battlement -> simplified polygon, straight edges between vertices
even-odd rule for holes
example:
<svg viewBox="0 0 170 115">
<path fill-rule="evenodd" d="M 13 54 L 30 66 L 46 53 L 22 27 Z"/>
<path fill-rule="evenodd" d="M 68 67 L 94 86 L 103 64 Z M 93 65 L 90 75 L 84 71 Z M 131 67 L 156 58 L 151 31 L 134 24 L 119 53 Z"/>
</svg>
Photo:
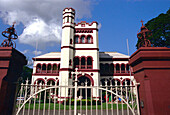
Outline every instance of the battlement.
<svg viewBox="0 0 170 115">
<path fill-rule="evenodd" d="M 87 21 L 82 21 L 76 24 L 75 25 L 76 28 L 98 28 L 98 23 L 95 21 L 94 21 L 90 23 L 85 22 Z"/>
<path fill-rule="evenodd" d="M 63 15 L 67 13 L 71 13 L 71 14 L 75 15 L 75 10 L 72 8 L 65 8 L 63 11 Z"/>
</svg>

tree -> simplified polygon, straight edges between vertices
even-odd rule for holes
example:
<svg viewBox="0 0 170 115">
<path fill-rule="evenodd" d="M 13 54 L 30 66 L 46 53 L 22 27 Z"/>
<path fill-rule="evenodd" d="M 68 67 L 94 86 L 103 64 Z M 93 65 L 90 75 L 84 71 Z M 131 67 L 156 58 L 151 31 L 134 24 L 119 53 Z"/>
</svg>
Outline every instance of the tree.
<svg viewBox="0 0 170 115">
<path fill-rule="evenodd" d="M 30 84 L 32 76 L 32 73 L 33 69 L 28 67 L 29 66 L 24 66 L 23 68 L 23 72 L 21 74 L 22 81 L 20 81 L 26 83 L 24 82 L 28 79 Z"/>
<path fill-rule="evenodd" d="M 145 25 L 150 31 L 151 29 L 152 35 L 152 36 L 148 38 L 155 47 L 170 47 L 170 9 L 165 13 L 167 14 L 161 13 L 159 16 L 148 21 Z M 138 41 L 136 45 L 137 48 L 139 41 L 139 40 Z"/>
</svg>

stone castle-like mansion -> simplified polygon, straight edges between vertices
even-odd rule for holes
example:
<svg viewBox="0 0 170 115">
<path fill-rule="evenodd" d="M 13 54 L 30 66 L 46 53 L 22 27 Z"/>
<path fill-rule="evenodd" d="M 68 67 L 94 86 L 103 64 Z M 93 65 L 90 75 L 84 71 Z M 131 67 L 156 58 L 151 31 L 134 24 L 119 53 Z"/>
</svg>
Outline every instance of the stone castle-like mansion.
<svg viewBox="0 0 170 115">
<path fill-rule="evenodd" d="M 125 80 L 131 82 L 129 81 L 135 82 L 134 77 L 130 75 L 130 68 L 128 62 L 129 56 L 116 52 L 99 52 L 98 29 L 98 22 L 86 23 L 85 21 L 81 21 L 81 22 L 76 24 L 74 21 L 75 19 L 75 10 L 72 8 L 65 8 L 63 11 L 63 18 L 62 35 L 61 48 L 61 52 L 53 52 L 49 53 L 33 58 L 34 61 L 32 79 L 32 83 L 39 82 L 37 83 L 49 84 L 51 80 L 54 86 L 54 84 L 62 86 L 67 86 L 73 84 L 73 78 L 71 72 L 75 71 L 75 68 L 78 68 L 78 72 L 82 72 L 77 75 L 77 76 L 80 83 L 86 80 L 88 81 L 88 85 L 97 86 L 101 84 L 104 84 L 106 79 L 109 81 L 114 81 L 116 80 L 119 85 L 124 83 Z M 63 91 L 67 93 L 61 93 L 61 96 L 65 97 L 69 96 L 68 91 Z M 100 96 L 94 93 L 92 97 L 96 97 Z M 115 82 L 110 82 L 113 83 Z"/>
</svg>

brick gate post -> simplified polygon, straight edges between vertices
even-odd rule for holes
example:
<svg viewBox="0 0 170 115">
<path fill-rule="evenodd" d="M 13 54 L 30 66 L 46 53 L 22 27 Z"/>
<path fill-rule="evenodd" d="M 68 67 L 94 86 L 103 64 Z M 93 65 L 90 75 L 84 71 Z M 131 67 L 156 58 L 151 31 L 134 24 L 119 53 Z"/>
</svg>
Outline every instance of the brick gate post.
<svg viewBox="0 0 170 115">
<path fill-rule="evenodd" d="M 12 115 L 14 107 L 14 106 L 16 99 L 16 83 L 23 69 L 23 66 L 27 64 L 26 57 L 18 51 L 15 49 L 11 47 L 0 47 L 0 115 Z"/>
<path fill-rule="evenodd" d="M 140 109 L 141 115 L 170 115 L 170 48 L 162 47 L 140 47 L 136 52 L 131 55 L 129 63 L 132 68 L 133 68 L 134 76 L 138 83 L 140 83 L 139 89 Z"/>
</svg>

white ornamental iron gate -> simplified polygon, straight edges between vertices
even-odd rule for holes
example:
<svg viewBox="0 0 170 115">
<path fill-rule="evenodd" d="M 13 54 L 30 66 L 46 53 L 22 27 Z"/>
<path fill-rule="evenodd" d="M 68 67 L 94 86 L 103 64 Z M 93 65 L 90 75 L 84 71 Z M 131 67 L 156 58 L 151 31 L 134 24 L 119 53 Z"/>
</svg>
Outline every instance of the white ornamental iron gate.
<svg viewBox="0 0 170 115">
<path fill-rule="evenodd" d="M 118 84 L 118 81 L 114 81 L 114 85 L 109 85 L 109 81 L 106 80 L 103 85 L 97 86 L 87 85 L 87 81 L 85 81 L 84 85 L 82 85 L 78 86 L 76 78 L 75 81 L 74 85 L 68 86 L 57 86 L 57 82 L 56 80 L 55 84 L 50 83 L 49 85 L 36 82 L 35 84 L 28 84 L 28 80 L 27 79 L 26 84 L 21 83 L 17 96 L 16 112 L 13 114 L 20 115 L 140 115 L 138 98 L 137 87 L 138 84 L 134 84 L 130 83 L 130 84 L 126 81 L 122 84 Z M 57 93 L 61 90 L 57 90 L 60 88 L 64 89 L 62 88 L 68 89 L 69 93 L 69 97 L 63 97 L 61 102 L 61 93 Z M 98 92 L 100 97 L 93 97 L 94 92 L 92 90 L 96 91 L 96 95 Z"/>
</svg>

